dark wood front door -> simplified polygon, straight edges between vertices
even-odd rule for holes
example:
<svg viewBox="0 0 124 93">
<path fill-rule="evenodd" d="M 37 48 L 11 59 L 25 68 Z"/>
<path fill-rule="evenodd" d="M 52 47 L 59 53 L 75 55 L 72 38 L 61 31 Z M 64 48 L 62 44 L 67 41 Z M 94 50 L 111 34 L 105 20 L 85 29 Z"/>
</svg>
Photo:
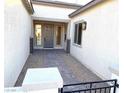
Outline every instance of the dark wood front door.
<svg viewBox="0 0 124 93">
<path fill-rule="evenodd" d="M 44 44 L 44 48 L 53 48 L 54 44 L 54 32 L 53 25 L 49 24 L 44 24 L 44 26 L 43 30 L 44 28 L 43 32 Z"/>
</svg>

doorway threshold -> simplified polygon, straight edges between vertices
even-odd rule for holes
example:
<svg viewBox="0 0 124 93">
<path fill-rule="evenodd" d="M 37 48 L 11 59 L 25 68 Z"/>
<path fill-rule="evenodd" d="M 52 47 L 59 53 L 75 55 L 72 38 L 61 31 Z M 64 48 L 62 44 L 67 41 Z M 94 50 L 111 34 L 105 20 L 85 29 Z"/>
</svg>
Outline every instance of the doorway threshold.
<svg viewBox="0 0 124 93">
<path fill-rule="evenodd" d="M 36 48 L 36 47 L 33 49 L 41 49 L 41 50 L 45 49 L 46 51 L 46 49 L 50 50 L 57 49 L 65 49 L 63 47 L 59 47 L 49 48 Z"/>
</svg>

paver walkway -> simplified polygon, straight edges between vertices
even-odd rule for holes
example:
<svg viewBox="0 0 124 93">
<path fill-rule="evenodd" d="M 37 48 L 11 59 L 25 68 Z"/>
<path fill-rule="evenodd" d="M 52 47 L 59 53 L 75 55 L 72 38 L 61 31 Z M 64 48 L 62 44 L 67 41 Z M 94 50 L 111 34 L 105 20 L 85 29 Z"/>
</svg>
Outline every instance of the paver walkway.
<svg viewBox="0 0 124 93">
<path fill-rule="evenodd" d="M 101 79 L 88 69 L 74 58 L 70 55 L 64 52 L 64 50 L 35 50 L 35 52 L 31 55 L 30 55 L 21 72 L 15 85 L 16 86 L 21 86 L 25 75 L 28 68 L 36 68 L 53 67 L 58 67 L 59 70 L 61 74 L 64 81 L 64 84 L 68 84 L 80 82 L 92 81 L 101 80 Z"/>
</svg>

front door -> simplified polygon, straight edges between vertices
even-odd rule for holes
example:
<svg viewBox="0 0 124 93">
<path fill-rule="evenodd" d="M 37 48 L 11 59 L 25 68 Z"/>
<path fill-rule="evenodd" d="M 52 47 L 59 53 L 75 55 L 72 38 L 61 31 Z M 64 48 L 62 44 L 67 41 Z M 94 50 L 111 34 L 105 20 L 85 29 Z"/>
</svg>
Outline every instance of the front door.
<svg viewBox="0 0 124 93">
<path fill-rule="evenodd" d="M 44 24 L 44 26 L 43 30 L 44 28 L 43 32 L 44 44 L 44 48 L 53 48 L 54 44 L 54 32 L 53 25 L 49 24 Z"/>
</svg>

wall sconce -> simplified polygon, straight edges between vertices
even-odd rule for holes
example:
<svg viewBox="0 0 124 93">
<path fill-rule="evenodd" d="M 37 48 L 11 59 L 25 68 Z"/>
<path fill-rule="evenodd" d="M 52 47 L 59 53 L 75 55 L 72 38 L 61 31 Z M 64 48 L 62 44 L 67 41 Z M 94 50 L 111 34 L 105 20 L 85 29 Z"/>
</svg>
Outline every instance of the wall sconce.
<svg viewBox="0 0 124 93">
<path fill-rule="evenodd" d="M 87 26 L 87 22 L 85 20 L 82 24 L 82 30 L 86 30 Z"/>
</svg>

